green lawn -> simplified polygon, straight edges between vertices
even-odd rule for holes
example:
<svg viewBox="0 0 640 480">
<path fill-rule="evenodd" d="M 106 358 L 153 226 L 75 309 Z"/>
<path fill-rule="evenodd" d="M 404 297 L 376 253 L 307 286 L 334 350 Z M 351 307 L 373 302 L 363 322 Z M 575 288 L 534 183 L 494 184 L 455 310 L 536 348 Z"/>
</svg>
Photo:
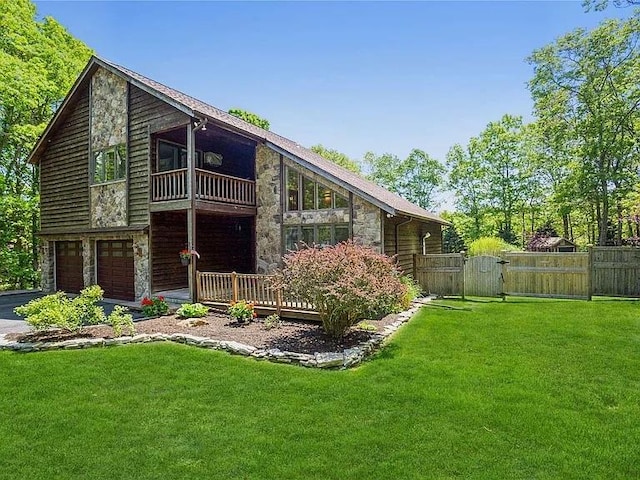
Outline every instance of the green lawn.
<svg viewBox="0 0 640 480">
<path fill-rule="evenodd" d="M 377 358 L 352 371 L 322 371 L 269 363 L 173 344 L 151 344 L 79 351 L 56 351 L 31 354 L 0 352 L 0 478 L 21 479 L 123 478 L 156 479 L 188 478 L 343 479 L 478 478 L 503 479 L 640 478 L 640 302 L 613 300 L 588 302 L 509 299 L 506 303 L 483 300 L 445 302 L 457 309 L 426 308 L 397 334 Z"/>
</svg>

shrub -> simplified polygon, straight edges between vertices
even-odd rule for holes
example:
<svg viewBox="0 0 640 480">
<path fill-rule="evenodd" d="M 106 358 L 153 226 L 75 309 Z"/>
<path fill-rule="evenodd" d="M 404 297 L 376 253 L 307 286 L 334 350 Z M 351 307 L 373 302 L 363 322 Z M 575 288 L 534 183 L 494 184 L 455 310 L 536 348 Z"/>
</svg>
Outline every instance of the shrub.
<svg viewBox="0 0 640 480">
<path fill-rule="evenodd" d="M 311 303 L 318 310 L 325 332 L 336 338 L 341 338 L 349 328 L 362 319 L 380 316 L 399 309 L 407 288 L 400 280 L 399 271 L 390 257 L 376 252 L 371 248 L 349 241 L 325 248 L 315 247 L 289 253 L 284 258 L 284 268 L 279 274 L 274 286 L 284 288 L 286 292 L 299 300 Z"/>
<path fill-rule="evenodd" d="M 501 252 L 506 250 L 509 251 L 519 250 L 519 248 L 506 242 L 500 238 L 494 237 L 481 237 L 471 243 L 468 252 L 469 256 L 479 256 L 483 255 L 500 256 Z"/>
<path fill-rule="evenodd" d="M 378 328 L 374 325 L 366 321 L 362 321 L 356 324 L 356 328 L 363 331 L 372 332 L 377 332 Z"/>
<path fill-rule="evenodd" d="M 254 310 L 254 305 L 245 301 L 246 300 L 242 300 L 237 302 L 232 302 L 228 308 L 227 312 L 231 317 L 235 319 L 239 322 L 251 321 L 252 319 L 257 317 L 257 314 Z"/>
<path fill-rule="evenodd" d="M 122 335 L 123 330 L 127 330 L 130 335 L 135 334 L 135 328 L 132 315 L 128 313 L 128 308 L 120 305 L 116 305 L 111 313 L 107 318 L 106 323 L 112 326 L 115 335 L 118 336 Z"/>
<path fill-rule="evenodd" d="M 151 317 L 164 315 L 168 312 L 169 308 L 168 304 L 162 296 L 156 297 L 144 297 L 141 303 L 142 310 L 145 317 Z"/>
<path fill-rule="evenodd" d="M 94 304 L 103 299 L 103 290 L 97 285 L 87 287 L 81 291 L 79 296 L 72 299 L 68 298 L 64 292 L 60 292 L 30 301 L 25 305 L 17 307 L 13 310 L 19 315 L 25 317 L 26 322 L 34 329 L 39 330 L 55 327 L 72 332 L 80 330 L 82 326 L 102 323 L 106 320 L 103 308 Z"/>
<path fill-rule="evenodd" d="M 188 304 L 183 304 L 176 312 L 179 317 L 187 319 L 188 318 L 198 318 L 203 317 L 207 315 L 209 311 L 208 307 L 200 303 Z"/>
<path fill-rule="evenodd" d="M 420 284 L 416 281 L 409 275 L 401 276 L 400 280 L 405 287 L 406 287 L 406 291 L 401 300 L 401 305 L 403 309 L 408 309 L 412 301 L 419 297 L 422 293 L 422 288 Z"/>
<path fill-rule="evenodd" d="M 279 315 L 277 314 L 272 314 L 268 316 L 267 316 L 264 321 L 263 327 L 265 330 L 269 330 L 275 328 L 280 328 L 281 324 L 281 320 Z"/>
</svg>

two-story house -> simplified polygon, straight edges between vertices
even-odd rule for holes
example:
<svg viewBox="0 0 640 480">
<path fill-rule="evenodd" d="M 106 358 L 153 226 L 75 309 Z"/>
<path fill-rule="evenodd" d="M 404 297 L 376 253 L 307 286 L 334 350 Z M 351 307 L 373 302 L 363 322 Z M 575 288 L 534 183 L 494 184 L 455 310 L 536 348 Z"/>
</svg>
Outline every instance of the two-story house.
<svg viewBox="0 0 640 480">
<path fill-rule="evenodd" d="M 103 287 L 106 297 L 135 301 L 154 293 L 188 288 L 194 298 L 195 271 L 272 273 L 280 264 L 282 255 L 299 243 L 333 244 L 352 237 L 398 259 L 400 266 L 410 272 L 413 252 L 441 253 L 441 226 L 448 222 L 357 175 L 338 166 L 290 140 L 243 121 L 205 103 L 120 66 L 93 56 L 30 154 L 29 161 L 39 166 L 41 198 L 41 265 L 43 290 L 75 292 L 95 282 Z M 184 267 L 177 253 L 185 248 L 196 250 L 200 256 Z"/>
</svg>

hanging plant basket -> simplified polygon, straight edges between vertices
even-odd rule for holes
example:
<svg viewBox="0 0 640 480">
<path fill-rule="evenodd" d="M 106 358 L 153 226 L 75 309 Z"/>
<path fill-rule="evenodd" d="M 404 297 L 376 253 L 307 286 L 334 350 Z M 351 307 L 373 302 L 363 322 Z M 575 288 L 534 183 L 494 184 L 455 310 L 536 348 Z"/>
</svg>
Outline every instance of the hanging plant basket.
<svg viewBox="0 0 640 480">
<path fill-rule="evenodd" d="M 190 258 L 180 257 L 181 264 L 184 266 L 188 266 L 190 262 Z"/>
</svg>

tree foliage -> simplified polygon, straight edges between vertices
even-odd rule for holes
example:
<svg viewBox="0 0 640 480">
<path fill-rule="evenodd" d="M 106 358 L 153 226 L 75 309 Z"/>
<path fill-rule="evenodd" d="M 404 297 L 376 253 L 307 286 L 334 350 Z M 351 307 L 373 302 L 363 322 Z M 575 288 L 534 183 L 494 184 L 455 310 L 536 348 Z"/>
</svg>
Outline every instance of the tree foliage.
<svg viewBox="0 0 640 480">
<path fill-rule="evenodd" d="M 311 150 L 324 158 L 353 172 L 360 174 L 361 172 L 361 167 L 358 161 L 350 158 L 345 154 L 333 149 L 327 149 L 321 143 L 310 147 Z"/>
<path fill-rule="evenodd" d="M 270 124 L 268 120 L 254 113 L 238 108 L 232 108 L 228 110 L 228 113 L 249 123 L 259 127 L 265 130 L 269 130 Z"/>
<path fill-rule="evenodd" d="M 535 51 L 528 61 L 534 65 L 534 77 L 529 83 L 539 121 L 549 129 L 560 129 L 565 140 L 564 147 L 575 160 L 575 167 L 572 172 L 575 185 L 572 193 L 578 197 L 579 201 L 592 209 L 598 232 L 597 241 L 601 246 L 606 244 L 611 212 L 621 216 L 623 200 L 635 185 L 638 163 L 638 133 L 640 102 L 640 86 L 637 80 L 640 69 L 640 51 L 637 44 L 640 39 L 640 20 L 637 13 L 626 20 L 607 20 L 590 32 L 578 29 L 560 38 L 554 43 Z M 622 222 L 618 219 L 618 242 L 622 232 Z"/>
<path fill-rule="evenodd" d="M 426 209 L 434 209 L 437 205 L 435 196 L 439 187 L 444 184 L 445 168 L 439 161 L 431 157 L 424 151 L 417 149 L 413 149 L 407 158 L 403 160 L 392 154 L 378 155 L 372 152 L 366 152 L 364 161 L 370 169 L 369 178 L 376 183 L 389 190 Z"/>
<path fill-rule="evenodd" d="M 68 33 L 60 24 L 50 17 L 37 21 L 35 6 L 27 0 L 0 1 L 0 102 L 0 211 L 0 279 L 0 289 L 32 287 L 36 284 L 37 253 L 38 203 L 38 182 L 35 167 L 26 163 L 26 158 L 32 147 L 91 55 L 91 50 Z"/>
</svg>

